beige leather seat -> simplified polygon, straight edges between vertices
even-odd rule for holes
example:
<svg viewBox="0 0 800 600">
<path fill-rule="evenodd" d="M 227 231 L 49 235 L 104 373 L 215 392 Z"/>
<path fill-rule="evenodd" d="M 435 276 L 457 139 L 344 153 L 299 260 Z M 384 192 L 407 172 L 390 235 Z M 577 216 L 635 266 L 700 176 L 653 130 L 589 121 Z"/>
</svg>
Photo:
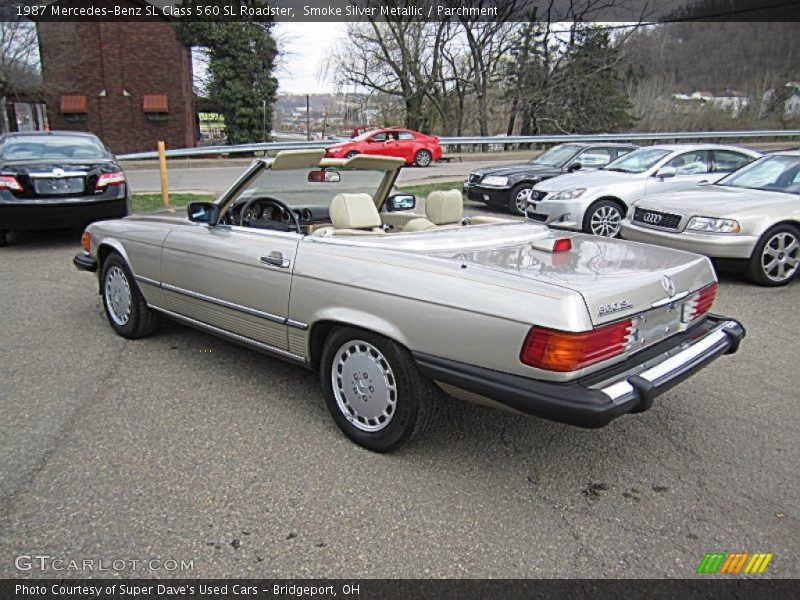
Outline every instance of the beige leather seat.
<svg viewBox="0 0 800 600">
<path fill-rule="evenodd" d="M 404 228 L 403 232 L 423 231 L 447 227 L 455 227 L 461 225 L 463 218 L 463 199 L 461 191 L 457 190 L 433 191 L 427 197 L 425 206 L 426 218 L 418 218 L 409 221 Z"/>
<path fill-rule="evenodd" d="M 371 196 L 365 193 L 341 193 L 333 197 L 330 207 L 330 215 L 332 226 L 315 230 L 312 235 L 317 236 L 368 235 L 380 235 L 385 233 L 381 227 L 381 221 L 380 216 Z"/>
</svg>

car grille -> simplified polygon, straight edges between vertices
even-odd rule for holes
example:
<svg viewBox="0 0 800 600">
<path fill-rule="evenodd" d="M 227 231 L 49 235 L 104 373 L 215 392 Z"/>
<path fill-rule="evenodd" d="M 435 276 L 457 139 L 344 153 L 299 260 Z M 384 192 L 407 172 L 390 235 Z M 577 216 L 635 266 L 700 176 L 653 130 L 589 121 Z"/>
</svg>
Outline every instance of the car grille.
<svg viewBox="0 0 800 600">
<path fill-rule="evenodd" d="M 682 217 L 679 215 L 644 209 L 637 207 L 634 211 L 632 221 L 650 227 L 655 227 L 674 230 L 677 230 Z"/>
<path fill-rule="evenodd" d="M 65 178 L 37 178 L 33 179 L 34 190 L 37 195 L 44 196 L 78 194 L 83 192 L 85 185 L 84 178 L 80 177 L 69 177 Z"/>
<path fill-rule="evenodd" d="M 480 182 L 482 178 L 483 177 L 479 174 L 470 174 L 469 177 L 469 183 L 471 184 L 475 184 Z"/>
<path fill-rule="evenodd" d="M 547 196 L 548 192 L 541 191 L 535 190 L 531 191 L 529 202 L 537 202 L 543 200 Z"/>
<path fill-rule="evenodd" d="M 527 217 L 531 220 L 533 220 L 539 222 L 545 222 L 547 219 L 547 215 L 545 214 L 532 213 L 528 212 Z"/>
</svg>

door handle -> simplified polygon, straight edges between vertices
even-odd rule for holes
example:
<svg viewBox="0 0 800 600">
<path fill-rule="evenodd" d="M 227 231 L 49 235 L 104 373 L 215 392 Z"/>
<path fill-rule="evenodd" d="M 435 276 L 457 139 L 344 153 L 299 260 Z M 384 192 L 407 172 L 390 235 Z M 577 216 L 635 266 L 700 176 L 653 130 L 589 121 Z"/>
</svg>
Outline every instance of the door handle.
<svg viewBox="0 0 800 600">
<path fill-rule="evenodd" d="M 278 252 L 271 252 L 269 255 L 260 257 L 261 262 L 268 265 L 275 266 L 282 268 L 288 268 L 291 263 L 290 259 L 283 257 L 282 253 Z"/>
</svg>

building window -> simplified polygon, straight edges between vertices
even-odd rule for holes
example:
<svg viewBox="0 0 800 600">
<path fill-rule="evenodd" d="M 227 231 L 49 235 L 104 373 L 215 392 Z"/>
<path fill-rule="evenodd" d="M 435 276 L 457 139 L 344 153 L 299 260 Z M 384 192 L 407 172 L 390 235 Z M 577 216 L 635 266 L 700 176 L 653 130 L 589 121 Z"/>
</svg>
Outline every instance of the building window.
<svg viewBox="0 0 800 600">
<path fill-rule="evenodd" d="M 160 94 L 162 95 L 145 95 L 143 103 L 143 111 L 147 116 L 148 120 L 153 121 L 163 121 L 167 119 L 169 111 L 167 95 Z"/>
<path fill-rule="evenodd" d="M 86 122 L 88 110 L 88 100 L 86 95 L 65 95 L 61 97 L 60 112 L 68 123 L 81 123 Z"/>
</svg>

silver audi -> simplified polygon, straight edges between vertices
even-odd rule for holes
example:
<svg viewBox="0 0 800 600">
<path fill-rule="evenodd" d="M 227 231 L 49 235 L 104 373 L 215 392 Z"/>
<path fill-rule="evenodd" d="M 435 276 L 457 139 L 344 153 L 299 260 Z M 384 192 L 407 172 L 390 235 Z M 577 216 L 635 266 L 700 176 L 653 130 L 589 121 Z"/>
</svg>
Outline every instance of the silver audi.
<svg viewBox="0 0 800 600">
<path fill-rule="evenodd" d="M 713 258 L 737 262 L 752 282 L 767 286 L 783 286 L 798 277 L 800 260 L 800 151 L 787 151 L 766 156 L 713 184 L 678 193 L 650 196 L 632 204 L 622 227 L 622 236 L 627 239 L 700 253 Z"/>
</svg>

